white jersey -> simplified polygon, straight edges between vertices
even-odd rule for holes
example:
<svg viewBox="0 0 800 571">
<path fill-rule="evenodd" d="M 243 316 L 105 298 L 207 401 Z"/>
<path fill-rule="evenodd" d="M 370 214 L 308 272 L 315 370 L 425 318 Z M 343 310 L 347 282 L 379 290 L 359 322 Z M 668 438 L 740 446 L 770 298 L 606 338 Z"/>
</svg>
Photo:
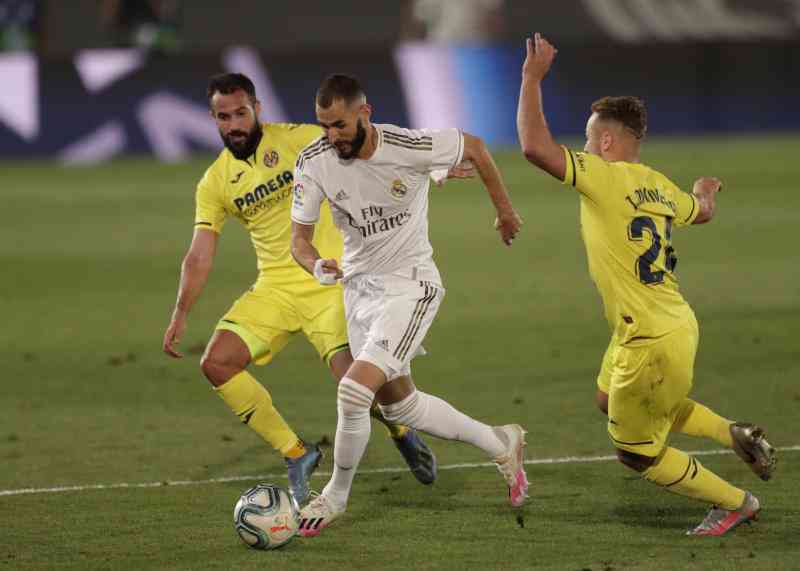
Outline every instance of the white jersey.
<svg viewBox="0 0 800 571">
<path fill-rule="evenodd" d="M 334 147 L 323 137 L 310 145 L 300 154 L 296 164 L 292 220 L 301 224 L 317 223 L 323 199 L 329 202 L 335 223 L 344 236 L 344 251 L 341 265 L 345 281 L 362 274 L 397 274 L 442 283 L 433 260 L 428 233 L 428 198 L 431 171 L 451 168 L 461 162 L 463 155 L 463 135 L 458 129 L 438 130 L 410 130 L 386 124 L 373 124 L 377 131 L 377 148 L 369 159 L 341 160 Z"/>
</svg>

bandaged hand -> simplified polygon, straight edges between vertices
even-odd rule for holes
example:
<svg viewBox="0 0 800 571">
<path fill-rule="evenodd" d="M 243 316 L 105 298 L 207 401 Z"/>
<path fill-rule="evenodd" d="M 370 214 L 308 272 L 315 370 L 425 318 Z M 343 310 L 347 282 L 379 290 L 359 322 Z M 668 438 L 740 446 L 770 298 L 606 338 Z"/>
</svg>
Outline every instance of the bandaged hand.
<svg viewBox="0 0 800 571">
<path fill-rule="evenodd" d="M 313 273 L 314 276 L 321 285 L 334 285 L 343 275 L 335 259 L 318 259 L 315 263 Z"/>
</svg>

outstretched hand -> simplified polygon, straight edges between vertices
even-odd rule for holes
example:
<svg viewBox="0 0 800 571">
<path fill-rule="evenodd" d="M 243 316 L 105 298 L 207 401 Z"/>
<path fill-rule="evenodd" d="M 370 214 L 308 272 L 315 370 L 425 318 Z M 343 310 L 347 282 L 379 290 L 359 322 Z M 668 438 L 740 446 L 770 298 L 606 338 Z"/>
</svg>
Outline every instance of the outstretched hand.
<svg viewBox="0 0 800 571">
<path fill-rule="evenodd" d="M 180 342 L 186 327 L 186 316 L 182 313 L 176 310 L 166 331 L 164 337 L 162 344 L 162 348 L 165 353 L 171 357 L 181 359 L 184 355 L 178 351 L 177 346 Z"/>
<path fill-rule="evenodd" d="M 523 223 L 522 218 L 512 209 L 506 210 L 508 211 L 498 212 L 494 225 L 500 234 L 502 240 L 507 246 L 511 246 L 514 239 L 520 230 Z"/>
<path fill-rule="evenodd" d="M 694 182 L 693 189 L 693 193 L 697 196 L 715 194 L 713 193 L 721 192 L 722 188 L 722 183 L 717 177 L 701 177 Z"/>
<path fill-rule="evenodd" d="M 523 74 L 531 79 L 538 81 L 542 80 L 548 72 L 558 50 L 537 32 L 533 37 L 526 40 L 527 53 L 525 61 L 523 65 Z"/>
</svg>

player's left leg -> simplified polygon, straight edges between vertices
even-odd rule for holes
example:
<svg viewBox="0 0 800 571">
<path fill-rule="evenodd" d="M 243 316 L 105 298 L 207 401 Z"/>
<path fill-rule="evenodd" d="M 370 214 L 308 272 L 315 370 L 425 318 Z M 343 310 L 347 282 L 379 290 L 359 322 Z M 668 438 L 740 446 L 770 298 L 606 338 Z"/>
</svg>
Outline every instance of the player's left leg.
<svg viewBox="0 0 800 571">
<path fill-rule="evenodd" d="M 745 520 L 754 519 L 757 512 L 745 491 L 730 484 L 706 468 L 694 458 L 679 450 L 666 446 L 666 440 L 679 404 L 685 399 L 691 387 L 691 367 L 686 365 L 694 360 L 695 345 L 692 327 L 684 327 L 656 343 L 635 347 L 622 347 L 617 353 L 609 395 L 609 433 L 618 451 L 618 457 L 623 464 L 641 473 L 644 478 L 671 492 L 708 502 L 733 515 L 724 524 L 726 532 Z"/>
<path fill-rule="evenodd" d="M 764 430 L 759 426 L 749 423 L 734 422 L 722 417 L 707 407 L 686 397 L 678 406 L 671 431 L 694 436 L 707 437 L 734 451 L 747 466 L 758 476 L 765 481 L 770 479 L 777 465 L 777 456 L 775 448 L 768 441 Z"/>
<path fill-rule="evenodd" d="M 777 464 L 777 457 L 775 449 L 769 442 L 763 429 L 756 425 L 749 423 L 734 422 L 723 417 L 707 407 L 687 397 L 676 406 L 671 432 L 713 439 L 721 445 L 733 450 L 751 470 L 763 480 L 769 480 Z M 598 378 L 598 387 L 595 399 L 597 406 L 604 414 L 608 415 L 608 383 L 601 384 L 601 380 L 610 375 L 610 369 L 606 369 L 604 360 L 603 371 Z"/>
</svg>

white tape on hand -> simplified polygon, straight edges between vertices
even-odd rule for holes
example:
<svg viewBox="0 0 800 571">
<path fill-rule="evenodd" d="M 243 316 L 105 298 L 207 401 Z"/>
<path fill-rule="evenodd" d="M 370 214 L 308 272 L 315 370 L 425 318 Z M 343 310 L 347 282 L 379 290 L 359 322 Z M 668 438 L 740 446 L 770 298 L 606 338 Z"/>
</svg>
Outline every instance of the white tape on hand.
<svg viewBox="0 0 800 571">
<path fill-rule="evenodd" d="M 324 261 L 323 259 L 318 259 L 315 263 L 313 274 L 318 281 L 321 285 L 334 285 L 337 281 L 334 273 L 329 273 L 324 271 L 323 265 Z"/>
<path fill-rule="evenodd" d="M 443 181 L 447 178 L 448 174 L 448 169 L 436 169 L 438 170 L 431 171 L 430 174 L 431 179 L 438 185 L 442 184 Z"/>
</svg>

